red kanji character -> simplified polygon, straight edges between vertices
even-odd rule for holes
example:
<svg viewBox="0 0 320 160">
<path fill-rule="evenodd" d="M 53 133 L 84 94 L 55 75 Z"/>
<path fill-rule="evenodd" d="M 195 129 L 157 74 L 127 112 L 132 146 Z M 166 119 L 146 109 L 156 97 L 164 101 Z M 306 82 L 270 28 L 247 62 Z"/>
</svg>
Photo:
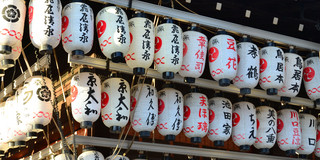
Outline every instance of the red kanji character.
<svg viewBox="0 0 320 160">
<path fill-rule="evenodd" d="M 235 51 L 236 51 L 235 48 L 235 40 L 233 39 L 227 39 L 228 41 L 227 40 L 228 45 L 229 45 L 227 49 L 231 49 Z"/>
<path fill-rule="evenodd" d="M 198 124 L 197 129 L 203 131 L 207 132 L 208 126 L 206 122 L 198 122 Z"/>
<path fill-rule="evenodd" d="M 298 121 L 298 117 L 297 112 L 293 111 L 290 111 L 291 115 L 291 118 L 296 118 Z"/>
<path fill-rule="evenodd" d="M 298 128 L 294 128 L 293 131 L 294 132 L 293 136 L 300 136 L 299 133 L 299 129 Z"/>
<path fill-rule="evenodd" d="M 205 37 L 201 36 L 200 35 L 199 39 L 196 39 L 199 41 L 199 45 L 197 45 L 201 47 L 201 50 L 202 48 L 206 48 L 206 44 L 205 46 L 206 42 L 206 41 Z"/>
<path fill-rule="evenodd" d="M 232 66 L 235 71 L 236 69 L 236 58 L 229 58 L 231 57 L 228 58 L 229 62 L 225 65 L 229 67 L 228 68 L 229 70 L 231 66 L 231 62 L 233 62 L 233 65 Z"/>
<path fill-rule="evenodd" d="M 199 117 L 202 118 L 200 117 L 206 118 L 207 117 L 206 112 L 207 114 L 207 110 L 205 109 L 201 109 L 200 107 L 199 112 Z"/>
<path fill-rule="evenodd" d="M 207 106 L 206 101 L 206 97 L 202 96 L 198 98 L 200 98 L 200 103 L 198 103 L 202 106 Z"/>
<path fill-rule="evenodd" d="M 203 67 L 203 63 L 201 62 L 196 62 L 195 70 L 198 70 L 200 74 L 202 71 Z"/>
<path fill-rule="evenodd" d="M 292 144 L 300 145 L 300 140 L 302 140 L 298 137 L 293 137 L 292 142 Z"/>
<path fill-rule="evenodd" d="M 298 127 L 299 123 L 297 121 L 293 121 L 295 122 L 292 122 L 292 126 L 294 126 Z"/>
</svg>

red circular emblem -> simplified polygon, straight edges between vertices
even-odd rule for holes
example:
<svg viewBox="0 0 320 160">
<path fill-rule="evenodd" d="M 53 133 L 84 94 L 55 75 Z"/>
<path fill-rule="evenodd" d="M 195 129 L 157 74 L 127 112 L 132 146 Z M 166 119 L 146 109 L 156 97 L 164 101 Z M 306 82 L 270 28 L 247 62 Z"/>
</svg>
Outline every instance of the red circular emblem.
<svg viewBox="0 0 320 160">
<path fill-rule="evenodd" d="M 76 86 L 74 85 L 72 86 L 71 87 L 71 102 L 72 102 L 76 99 L 78 94 L 78 90 Z"/>
<path fill-rule="evenodd" d="M 257 120 L 257 131 L 259 129 L 260 125 L 260 123 L 258 119 Z"/>
<path fill-rule="evenodd" d="M 107 93 L 106 92 L 102 92 L 101 94 L 101 98 L 102 102 L 101 103 L 101 107 L 102 109 L 106 107 L 109 101 L 109 97 Z"/>
<path fill-rule="evenodd" d="M 260 59 L 260 73 L 264 72 L 267 67 L 267 61 L 264 59 Z"/>
<path fill-rule="evenodd" d="M 161 49 L 162 45 L 162 41 L 160 37 L 155 37 L 155 53 L 156 53 Z"/>
<path fill-rule="evenodd" d="M 190 117 L 191 111 L 189 107 L 188 106 L 184 106 L 184 121 L 185 121 Z"/>
<path fill-rule="evenodd" d="M 233 113 L 232 116 L 233 117 L 232 121 L 232 125 L 233 127 L 237 126 L 240 121 L 240 117 L 238 113 Z"/>
<path fill-rule="evenodd" d="M 62 33 L 64 33 L 66 31 L 69 24 L 69 20 L 67 16 L 63 16 L 62 21 Z"/>
<path fill-rule="evenodd" d="M 284 124 L 282 120 L 278 118 L 277 121 L 277 133 L 280 133 L 282 130 L 284 126 Z"/>
<path fill-rule="evenodd" d="M 213 110 L 209 109 L 209 123 L 213 122 L 215 118 L 215 114 Z"/>
<path fill-rule="evenodd" d="M 130 44 L 131 44 L 133 40 L 133 36 L 131 32 L 130 33 Z"/>
<path fill-rule="evenodd" d="M 29 11 L 29 24 L 32 22 L 33 18 L 34 9 L 33 6 L 29 6 L 28 13 Z"/>
<path fill-rule="evenodd" d="M 158 110 L 158 114 L 160 115 L 163 111 L 165 107 L 165 104 L 163 100 L 162 99 L 158 99 L 158 107 L 159 105 Z"/>
<path fill-rule="evenodd" d="M 304 67 L 303 74 L 304 81 L 308 82 L 312 80 L 314 78 L 315 74 L 315 73 L 314 69 L 310 67 L 306 67 L 305 69 Z"/>
<path fill-rule="evenodd" d="M 211 47 L 209 50 L 209 62 L 213 62 L 218 58 L 219 54 L 219 50 L 215 47 Z"/>
<path fill-rule="evenodd" d="M 186 44 L 187 43 L 183 43 L 183 58 L 185 56 L 188 50 L 188 48 Z"/>
<path fill-rule="evenodd" d="M 320 131 L 318 129 L 317 131 L 316 141 L 317 143 L 320 139 Z"/>
<path fill-rule="evenodd" d="M 137 102 L 135 97 L 131 96 L 130 101 L 131 102 L 130 111 L 133 111 L 135 108 Z"/>
<path fill-rule="evenodd" d="M 98 38 L 100 38 L 104 33 L 106 29 L 106 22 L 102 20 L 100 20 L 97 25 L 97 30 Z"/>
</svg>

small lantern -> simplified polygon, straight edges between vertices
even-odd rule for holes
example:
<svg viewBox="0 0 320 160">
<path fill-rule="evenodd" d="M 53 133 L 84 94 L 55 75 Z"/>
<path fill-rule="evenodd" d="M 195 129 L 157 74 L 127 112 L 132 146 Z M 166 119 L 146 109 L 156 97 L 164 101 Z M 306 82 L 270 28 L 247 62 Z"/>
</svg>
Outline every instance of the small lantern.
<svg viewBox="0 0 320 160">
<path fill-rule="evenodd" d="M 276 142 L 277 121 L 277 115 L 276 110 L 268 106 L 261 106 L 256 108 L 257 120 L 257 133 L 256 140 L 254 144 L 254 147 L 258 149 L 260 149 L 261 153 L 266 154 L 270 153 L 269 152 L 269 149 L 273 147 Z"/>
<path fill-rule="evenodd" d="M 133 68 L 133 73 L 139 75 L 145 74 L 145 69 L 150 67 L 152 64 L 154 56 L 154 40 L 155 42 L 154 27 L 153 23 L 151 20 L 147 19 L 145 14 L 140 12 L 137 12 L 132 19 L 129 20 L 130 38 L 131 36 L 130 41 L 131 41 L 129 51 L 127 52 L 125 57 L 127 65 L 131 68 Z"/>
<path fill-rule="evenodd" d="M 237 71 L 237 51 L 236 42 L 234 38 L 226 33 L 225 31 L 219 30 L 216 36 L 212 37 L 209 42 L 209 64 L 211 76 L 212 76 L 214 80 L 219 81 L 219 85 L 222 86 L 228 86 L 230 85 L 230 81 L 236 77 Z"/>
<path fill-rule="evenodd" d="M 97 151 L 95 151 L 95 148 L 91 147 L 86 147 L 82 150 L 84 151 L 79 155 L 77 159 L 80 160 L 104 160 L 104 156 L 102 155 L 103 154 Z"/>
<path fill-rule="evenodd" d="M 298 153 L 300 158 L 307 158 L 307 155 L 312 154 L 312 153 L 315 149 L 316 143 L 316 127 L 317 123 L 316 119 L 313 115 L 304 113 L 300 113 L 299 115 L 301 130 L 301 145 L 297 150 Z"/>
<path fill-rule="evenodd" d="M 19 41 L 17 43 L 13 45 L 11 52 L 11 54 L 6 54 L 8 55 L 2 54 L 0 54 L 0 68 L 5 70 L 9 68 L 14 67 L 15 63 L 15 62 L 19 57 L 21 53 L 22 49 L 22 43 L 23 42 Z"/>
<path fill-rule="evenodd" d="M 125 79 L 113 77 L 106 80 L 102 83 L 101 106 L 101 114 L 102 120 L 105 125 L 110 128 L 110 131 L 116 133 L 120 133 L 122 127 L 125 127 L 129 120 L 130 112 L 130 85 Z"/>
<path fill-rule="evenodd" d="M 145 138 L 150 136 L 150 132 L 154 130 L 156 128 L 158 121 L 158 101 L 157 92 L 156 88 L 151 85 L 147 84 L 137 84 L 139 85 L 135 85 L 132 89 L 132 97 L 133 101 L 131 105 L 134 109 L 132 111 L 132 120 L 131 118 L 132 128 L 137 132 L 139 132 L 140 136 L 141 137 Z"/>
<path fill-rule="evenodd" d="M 283 87 L 285 78 L 285 73 L 284 75 L 285 66 L 284 68 L 285 63 L 283 50 L 278 47 L 275 47 L 275 43 L 268 41 L 267 46 L 261 49 L 260 52 L 260 76 L 259 83 L 261 87 L 265 90 L 267 90 L 267 94 L 270 95 L 277 95 L 278 91 L 278 89 L 280 89 Z"/>
<path fill-rule="evenodd" d="M 259 48 L 253 43 L 252 43 L 250 38 L 248 38 L 245 34 L 241 40 L 241 42 L 237 44 L 238 58 L 238 65 L 237 74 L 235 78 L 233 80 L 233 84 L 238 88 L 240 88 L 240 93 L 243 94 L 249 94 L 251 93 L 251 89 L 256 87 L 259 81 L 259 64 L 260 60 L 259 55 Z"/>
<path fill-rule="evenodd" d="M 71 100 L 72 114 L 75 120 L 80 123 L 80 127 L 83 128 L 91 128 L 94 122 L 98 119 L 100 115 L 101 105 L 101 85 L 100 78 L 89 69 L 87 68 L 81 68 L 80 73 L 74 76 L 71 81 Z"/>
<path fill-rule="evenodd" d="M 317 105 L 320 105 L 320 63 L 319 54 L 315 52 L 313 52 L 309 54 L 307 59 L 304 61 L 304 65 L 303 76 L 305 88 L 308 96 L 311 100 L 315 101 Z"/>
<path fill-rule="evenodd" d="M 87 53 L 91 50 L 93 44 L 94 34 L 94 17 L 93 12 L 90 6 L 84 3 L 79 0 L 74 0 L 63 8 L 62 15 L 62 43 L 65 51 L 69 54 L 76 58 L 81 58 Z"/>
<path fill-rule="evenodd" d="M 1 102 L 3 103 L 0 103 L 0 157 L 4 156 L 7 151 L 8 151 L 9 147 L 7 143 L 8 139 L 7 136 L 8 138 L 8 128 L 6 116 L 5 114 L 7 114 L 7 110 L 5 106 L 5 102 Z"/>
<path fill-rule="evenodd" d="M 2 12 L 2 16 L 0 18 L 0 54 L 11 54 L 15 44 L 20 43 L 21 43 L 23 37 L 24 27 L 25 18 L 26 14 L 26 10 L 25 1 L 23 0 L 5 0 L 0 2 L 0 11 Z"/>
<path fill-rule="evenodd" d="M 108 157 L 104 160 L 129 160 L 129 158 L 125 156 L 120 155 L 114 156 L 116 155 L 112 155 Z"/>
<path fill-rule="evenodd" d="M 318 117 L 317 124 L 317 131 L 316 138 L 316 142 L 315 151 L 314 149 L 315 156 L 320 157 L 320 140 L 319 142 L 320 138 L 320 120 Z"/>
<path fill-rule="evenodd" d="M 48 0 L 42 1 L 30 0 L 29 5 L 29 32 L 31 41 L 34 46 L 39 49 L 41 54 L 47 53 L 51 53 L 53 48 L 56 48 L 60 42 L 61 36 L 61 14 L 62 6 L 60 0 Z"/>
<path fill-rule="evenodd" d="M 158 124 L 157 128 L 159 133 L 163 136 L 165 136 L 165 140 L 169 141 L 173 141 L 175 140 L 175 136 L 179 134 L 182 131 L 183 127 L 183 96 L 181 92 L 172 88 L 171 89 L 169 86 L 165 86 L 167 87 L 158 92 L 158 113 L 159 117 Z"/>
<path fill-rule="evenodd" d="M 230 138 L 232 131 L 232 104 L 230 100 L 226 98 L 220 97 L 216 97 L 209 99 L 209 130 L 207 135 L 210 140 L 213 141 L 215 146 L 224 146 L 224 142 L 228 140 Z"/>
<path fill-rule="evenodd" d="M 185 82 L 189 83 L 193 83 L 195 82 L 195 78 L 199 78 L 202 75 L 205 68 L 207 54 L 207 50 L 208 40 L 205 34 L 201 33 L 199 28 L 196 24 L 192 24 L 190 30 L 185 32 L 183 32 L 183 62 L 180 70 L 179 73 L 182 77 L 185 77 Z"/>
<path fill-rule="evenodd" d="M 128 19 L 126 13 L 121 8 L 114 6 L 108 6 L 99 11 L 96 18 L 96 25 L 98 36 L 100 46 L 101 50 L 106 57 L 110 59 L 114 62 L 124 62 L 124 56 L 129 50 L 129 46 L 131 41 L 128 23 Z M 127 60 L 131 60 L 131 56 L 126 56 Z M 136 43 L 143 43 L 141 41 Z"/>
</svg>

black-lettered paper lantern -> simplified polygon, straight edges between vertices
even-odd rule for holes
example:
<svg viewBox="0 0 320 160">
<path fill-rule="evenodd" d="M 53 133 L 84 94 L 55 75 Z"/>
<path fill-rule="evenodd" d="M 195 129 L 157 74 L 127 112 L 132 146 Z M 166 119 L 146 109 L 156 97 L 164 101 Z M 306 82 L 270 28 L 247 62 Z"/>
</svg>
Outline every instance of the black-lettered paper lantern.
<svg viewBox="0 0 320 160">
<path fill-rule="evenodd" d="M 99 11 L 96 18 L 96 25 L 99 42 L 100 48 L 103 53 L 106 57 L 110 59 L 114 62 L 121 62 L 125 61 L 123 56 L 126 55 L 129 50 L 129 46 L 131 41 L 130 37 L 130 33 L 128 23 L 128 19 L 126 14 L 125 11 L 118 7 L 114 6 L 108 6 Z M 126 60 L 130 60 L 130 56 L 125 57 L 129 59 Z"/>
<path fill-rule="evenodd" d="M 9 128 L 8 123 L 6 118 L 7 110 L 6 112 L 5 102 L 1 102 L 3 103 L 0 103 L 0 157 L 4 156 L 7 151 L 8 151 L 9 147 L 7 141 L 8 143 L 8 126 Z"/>
<path fill-rule="evenodd" d="M 314 101 L 316 101 L 316 104 L 319 105 L 320 103 L 320 63 L 319 54 L 314 52 L 312 52 L 312 53 L 308 55 L 308 57 L 304 62 L 303 78 L 304 80 L 305 89 L 309 98 Z"/>
<path fill-rule="evenodd" d="M 71 100 L 72 114 L 75 120 L 80 123 L 81 128 L 91 128 L 94 122 L 99 118 L 101 109 L 101 84 L 100 79 L 96 74 L 92 73 L 90 69 L 85 68 L 81 68 L 83 69 L 80 69 L 80 73 L 73 76 L 72 80 L 71 81 Z"/>
<path fill-rule="evenodd" d="M 313 115 L 305 113 L 299 113 L 299 117 L 301 130 L 301 145 L 297 150 L 297 154 L 298 152 L 299 156 L 305 156 L 305 157 L 310 154 L 315 150 L 316 140 L 316 126 L 317 121 L 315 117 Z"/>
<path fill-rule="evenodd" d="M 209 44 L 209 52 L 209 64 L 211 76 L 212 76 L 214 80 L 219 81 L 219 85 L 222 86 L 228 86 L 230 85 L 230 81 L 236 77 L 237 71 L 237 47 L 235 39 L 224 31 L 218 31 L 218 35 L 215 36 L 210 39 Z"/>
<path fill-rule="evenodd" d="M 316 144 L 314 152 L 315 156 L 320 157 L 320 140 L 319 142 L 320 138 L 320 120 L 318 117 L 317 122 L 317 129 L 316 133 L 317 131 L 316 136 Z"/>
<path fill-rule="evenodd" d="M 11 54 L 14 45 L 20 42 L 21 43 L 23 36 L 26 11 L 25 1 L 23 0 L 3 0 L 5 1 L 1 1 L 0 6 L 1 15 L 0 20 L 0 54 Z"/>
<path fill-rule="evenodd" d="M 62 15 L 62 42 L 64 50 L 69 54 L 76 58 L 81 58 L 87 53 L 91 50 L 93 44 L 94 34 L 94 17 L 93 12 L 90 6 L 78 0 L 68 4 L 63 8 Z"/>
<path fill-rule="evenodd" d="M 84 148 L 82 153 L 78 156 L 77 160 L 104 160 L 104 157 L 101 152 L 95 151 L 94 148 L 90 147 L 86 147 L 88 148 Z"/>
<path fill-rule="evenodd" d="M 0 54 L 0 68 L 5 70 L 10 68 L 15 66 L 15 62 L 19 57 L 21 53 L 22 49 L 22 43 L 23 42 L 19 41 L 17 43 L 13 45 L 11 52 L 11 54 Z"/>
</svg>

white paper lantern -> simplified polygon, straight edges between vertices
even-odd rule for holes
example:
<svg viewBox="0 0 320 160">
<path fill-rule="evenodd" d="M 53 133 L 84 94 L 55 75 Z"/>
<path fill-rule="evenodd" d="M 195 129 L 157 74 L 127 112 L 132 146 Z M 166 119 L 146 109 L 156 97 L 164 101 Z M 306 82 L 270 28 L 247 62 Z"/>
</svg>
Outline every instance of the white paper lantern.
<svg viewBox="0 0 320 160">
<path fill-rule="evenodd" d="M 55 156 L 54 160 L 75 160 L 74 156 L 69 153 L 64 153 L 60 154 L 56 156 Z"/>
<path fill-rule="evenodd" d="M 73 2 L 68 4 L 63 8 L 62 15 L 62 43 L 65 51 L 69 54 L 76 58 L 81 58 L 87 53 L 91 50 L 93 44 L 94 34 L 94 17 L 93 12 L 90 6 L 84 3 L 80 2 Z"/>
<path fill-rule="evenodd" d="M 301 155 L 305 155 L 305 156 L 310 154 L 315 150 L 316 140 L 316 129 L 317 123 L 316 119 L 313 115 L 304 113 L 300 113 L 299 115 L 301 130 L 301 145 L 297 150 L 298 154 L 299 152 L 299 156 Z"/>
<path fill-rule="evenodd" d="M 262 89 L 267 90 L 267 94 L 270 95 L 275 95 L 278 93 L 278 89 L 280 89 L 283 87 L 285 79 L 285 71 L 284 73 L 285 67 L 285 63 L 283 50 L 275 46 L 273 42 L 268 42 L 267 46 L 261 49 L 260 52 L 260 76 L 259 83 Z"/>
<path fill-rule="evenodd" d="M 108 157 L 104 160 L 129 160 L 129 158 L 125 156 L 120 155 L 114 156 L 116 155 L 112 155 Z"/>
<path fill-rule="evenodd" d="M 117 133 L 121 132 L 121 128 L 126 126 L 129 120 L 130 112 L 130 86 L 128 82 L 124 79 L 120 78 L 109 78 L 102 83 L 102 91 L 101 98 L 102 96 L 101 107 L 101 115 L 103 123 L 108 127 L 109 127 L 112 132 L 116 132 Z"/>
<path fill-rule="evenodd" d="M 100 46 L 101 50 L 106 57 L 110 59 L 114 62 L 123 62 L 123 56 L 126 55 L 129 50 L 130 40 L 131 42 L 128 23 L 128 19 L 126 13 L 121 8 L 114 6 L 108 6 L 110 7 L 106 7 L 99 11 L 96 18 L 96 25 L 98 36 Z"/>
<path fill-rule="evenodd" d="M 205 68 L 207 54 L 207 50 L 208 40 L 205 34 L 204 34 L 199 31 L 200 29 L 193 24 L 190 31 L 183 32 L 183 60 L 179 74 L 180 75 L 185 78 L 185 82 L 189 83 L 193 83 L 195 82 L 195 78 L 199 78 L 202 75 Z"/>
<path fill-rule="evenodd" d="M 232 136 L 233 142 L 241 148 L 239 149 L 245 151 L 250 150 L 250 146 L 253 145 L 256 140 L 257 129 L 256 110 L 255 106 L 252 103 L 243 101 L 244 102 L 239 102 L 234 104 L 233 106 L 233 110 L 232 119 L 233 117 L 232 124 Z"/>
<path fill-rule="evenodd" d="M 219 31 L 217 35 L 211 38 L 209 42 L 209 64 L 211 76 L 212 76 L 214 80 L 219 81 L 219 85 L 222 86 L 228 86 L 230 85 L 230 81 L 236 77 L 237 71 L 237 47 L 235 39 L 231 36 L 227 35 L 225 31 Z"/>
<path fill-rule="evenodd" d="M 12 53 L 12 49 L 14 48 L 14 45 L 20 42 L 21 43 L 23 36 L 26 11 L 25 1 L 23 0 L 2 0 L 0 4 L 0 11 L 2 12 L 2 16 L 0 18 L 0 54 L 8 54 Z"/>
<path fill-rule="evenodd" d="M 215 146 L 224 146 L 224 142 L 226 141 L 230 138 L 232 131 L 232 105 L 231 101 L 226 98 L 220 97 L 216 97 L 209 99 L 209 130 L 207 135 L 210 140 L 213 141 Z"/>
<path fill-rule="evenodd" d="M 186 137 L 191 138 L 191 142 L 194 143 L 200 143 L 202 138 L 207 134 L 209 127 L 209 113 L 207 96 L 201 93 L 192 92 L 187 94 L 184 97 L 184 103 L 185 101 L 184 108 L 184 115 L 183 130 Z"/>
<path fill-rule="evenodd" d="M 295 54 L 294 50 L 292 50 L 284 54 L 285 58 L 285 77 L 284 86 L 279 90 L 278 95 L 280 95 L 283 101 L 290 101 L 291 97 L 294 97 L 299 93 L 302 81 L 303 61 L 302 57 L 296 54 Z"/>
<path fill-rule="evenodd" d="M 51 53 L 52 49 L 57 47 L 60 42 L 61 36 L 61 14 L 62 6 L 60 0 L 43 0 L 45 1 L 30 0 L 29 5 L 29 32 L 31 41 L 34 46 L 40 50 L 40 53 L 47 53 L 45 52 Z"/>
<path fill-rule="evenodd" d="M 130 38 L 131 36 L 130 41 L 131 41 L 129 50 L 125 56 L 126 62 L 129 67 L 133 69 L 133 73 L 136 74 L 141 75 L 145 73 L 145 69 L 150 67 L 153 61 L 154 55 L 154 43 L 155 39 L 154 30 L 154 26 L 152 21 L 146 18 L 144 13 L 137 13 L 134 18 L 129 19 Z"/>
<path fill-rule="evenodd" d="M 233 79 L 233 83 L 236 87 L 240 89 L 240 93 L 243 94 L 250 94 L 252 89 L 256 87 L 259 81 L 259 71 L 260 67 L 259 64 L 260 60 L 259 53 L 259 48 L 253 43 L 249 41 L 251 41 L 248 37 L 244 36 L 241 42 L 237 44 L 238 62 L 237 76 Z"/>
<path fill-rule="evenodd" d="M 1 102 L 3 103 L 0 103 L 0 157 L 3 156 L 4 156 L 4 154 L 8 151 L 9 147 L 7 141 L 8 143 L 8 127 L 7 122 L 6 115 L 5 115 L 7 111 L 6 112 L 5 102 Z"/>
<path fill-rule="evenodd" d="M 318 117 L 317 122 L 317 127 L 316 140 L 316 144 L 314 152 L 315 156 L 320 157 L 320 140 L 319 142 L 320 138 L 320 120 Z"/>
<path fill-rule="evenodd" d="M 150 136 L 150 132 L 154 130 L 156 128 L 158 121 L 158 101 L 157 92 L 156 88 L 151 85 L 147 84 L 138 84 L 133 87 L 131 92 L 134 100 L 135 104 L 132 104 L 134 109 L 133 110 L 131 114 L 132 114 L 132 120 L 131 118 L 132 127 L 135 131 L 140 133 L 140 137 L 148 137 Z"/>
<path fill-rule="evenodd" d="M 283 109 L 279 111 L 278 110 L 277 129 L 277 142 L 280 149 L 287 152 L 288 155 L 293 155 L 295 154 L 295 150 L 299 148 L 301 144 L 301 134 L 299 118 L 298 112 L 292 109 Z"/>
<path fill-rule="evenodd" d="M 15 62 L 19 57 L 21 53 L 22 49 L 22 43 L 23 42 L 19 41 L 17 43 L 13 45 L 11 52 L 11 54 L 0 54 L 0 59 L 1 65 L 0 63 L 0 68 L 5 70 L 9 68 L 14 67 L 15 63 Z"/>
<path fill-rule="evenodd" d="M 159 117 L 158 124 L 157 128 L 159 133 L 163 136 L 165 136 L 166 141 L 174 141 L 176 136 L 182 131 L 183 127 L 183 96 L 181 92 L 175 89 L 171 88 L 167 87 L 169 88 L 165 88 L 158 92 L 158 111 Z"/>
<path fill-rule="evenodd" d="M 74 76 L 71 81 L 71 100 L 72 114 L 75 120 L 80 123 L 80 127 L 83 128 L 91 128 L 93 123 L 94 122 L 98 119 L 100 115 L 101 105 L 101 85 L 100 78 L 95 74 L 90 71 L 90 69 L 84 68 L 80 69 L 80 73 Z"/>
<path fill-rule="evenodd" d="M 316 104 L 319 105 L 320 103 L 320 62 L 319 55 L 316 53 L 311 53 L 309 57 L 304 61 L 304 65 L 303 76 L 305 88 L 308 96 L 311 100 L 316 101 Z"/>
<path fill-rule="evenodd" d="M 254 144 L 254 147 L 258 149 L 260 149 L 261 153 L 267 154 L 269 153 L 269 149 L 273 147 L 276 142 L 277 120 L 277 114 L 276 110 L 268 106 L 261 106 L 256 108 L 257 120 L 257 138 Z"/>
<path fill-rule="evenodd" d="M 104 155 L 103 157 L 102 153 L 99 152 L 89 148 L 90 149 L 87 149 L 85 148 L 82 153 L 78 156 L 77 160 L 104 160 Z"/>
</svg>

